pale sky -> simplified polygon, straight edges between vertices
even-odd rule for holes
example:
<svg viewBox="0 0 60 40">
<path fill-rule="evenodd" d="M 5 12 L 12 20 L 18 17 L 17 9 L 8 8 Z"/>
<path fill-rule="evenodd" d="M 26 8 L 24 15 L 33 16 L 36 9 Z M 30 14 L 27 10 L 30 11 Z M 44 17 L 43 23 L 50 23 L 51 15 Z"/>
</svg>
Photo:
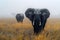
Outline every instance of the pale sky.
<svg viewBox="0 0 60 40">
<path fill-rule="evenodd" d="M 43 8 L 47 8 L 50 12 L 51 15 L 49 16 L 52 18 L 57 17 L 58 18 L 59 17 L 60 19 L 60 0 L 0 0 L 0 18 L 7 17 L 16 17 L 14 15 L 16 15 L 16 13 L 25 13 L 26 9 L 29 8 L 39 8 L 39 9 Z M 14 14 L 13 16 L 12 13 L 14 13 Z"/>
</svg>

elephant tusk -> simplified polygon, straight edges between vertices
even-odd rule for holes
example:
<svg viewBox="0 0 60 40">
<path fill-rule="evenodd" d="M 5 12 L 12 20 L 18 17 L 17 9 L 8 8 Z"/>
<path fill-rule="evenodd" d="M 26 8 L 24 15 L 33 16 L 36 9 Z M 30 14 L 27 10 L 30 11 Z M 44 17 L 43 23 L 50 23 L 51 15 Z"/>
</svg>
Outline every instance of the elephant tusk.
<svg viewBox="0 0 60 40">
<path fill-rule="evenodd" d="M 34 22 L 33 20 L 33 24 L 34 26 Z"/>
<path fill-rule="evenodd" d="M 40 27 L 41 23 L 41 21 L 39 24 Z"/>
</svg>

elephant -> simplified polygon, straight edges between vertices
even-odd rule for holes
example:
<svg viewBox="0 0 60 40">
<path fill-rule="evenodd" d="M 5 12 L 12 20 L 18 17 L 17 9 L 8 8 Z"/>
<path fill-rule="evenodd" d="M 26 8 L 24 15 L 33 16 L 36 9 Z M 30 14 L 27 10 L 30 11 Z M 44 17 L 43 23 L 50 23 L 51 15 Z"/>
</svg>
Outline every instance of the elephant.
<svg viewBox="0 0 60 40">
<path fill-rule="evenodd" d="M 49 10 L 45 8 L 43 9 L 38 9 L 32 8 L 28 8 L 25 12 L 26 17 L 30 20 L 34 29 L 34 33 L 38 34 L 40 32 L 43 30 L 44 30 L 45 25 L 48 18 L 49 18 L 50 14 Z"/>
<path fill-rule="evenodd" d="M 23 22 L 24 16 L 23 14 L 16 14 L 16 18 L 17 22 Z"/>
</svg>

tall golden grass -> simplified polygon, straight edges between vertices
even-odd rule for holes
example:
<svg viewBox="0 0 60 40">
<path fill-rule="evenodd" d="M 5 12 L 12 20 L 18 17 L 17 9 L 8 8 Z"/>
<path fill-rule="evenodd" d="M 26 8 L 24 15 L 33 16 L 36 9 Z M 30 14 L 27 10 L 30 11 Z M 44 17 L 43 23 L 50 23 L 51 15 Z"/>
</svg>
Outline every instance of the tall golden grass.
<svg viewBox="0 0 60 40">
<path fill-rule="evenodd" d="M 23 22 L 21 23 L 22 22 L 19 23 L 15 20 L 17 19 L 11 18 L 6 18 L 4 19 L 0 19 L 0 40 L 60 40 L 60 19 L 56 18 L 52 18 L 48 19 L 44 29 L 41 33 L 38 34 L 40 35 L 34 35 L 33 28 L 31 22 L 30 23 L 29 19 L 25 18 Z"/>
</svg>

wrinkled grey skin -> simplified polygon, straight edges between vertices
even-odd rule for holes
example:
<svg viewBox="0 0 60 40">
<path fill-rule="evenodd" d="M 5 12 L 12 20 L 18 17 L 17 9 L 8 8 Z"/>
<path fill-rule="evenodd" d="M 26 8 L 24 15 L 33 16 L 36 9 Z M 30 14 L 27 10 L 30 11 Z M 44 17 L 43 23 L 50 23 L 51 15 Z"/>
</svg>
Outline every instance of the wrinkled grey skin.
<svg viewBox="0 0 60 40">
<path fill-rule="evenodd" d="M 34 33 L 38 34 L 40 32 L 43 30 L 44 30 L 45 24 L 47 20 L 47 19 L 50 15 L 50 13 L 48 9 L 40 9 L 28 8 L 25 13 L 26 17 L 31 21 L 34 29 Z"/>
<path fill-rule="evenodd" d="M 17 14 L 16 17 L 17 22 L 23 22 L 24 16 L 23 14 Z"/>
</svg>

